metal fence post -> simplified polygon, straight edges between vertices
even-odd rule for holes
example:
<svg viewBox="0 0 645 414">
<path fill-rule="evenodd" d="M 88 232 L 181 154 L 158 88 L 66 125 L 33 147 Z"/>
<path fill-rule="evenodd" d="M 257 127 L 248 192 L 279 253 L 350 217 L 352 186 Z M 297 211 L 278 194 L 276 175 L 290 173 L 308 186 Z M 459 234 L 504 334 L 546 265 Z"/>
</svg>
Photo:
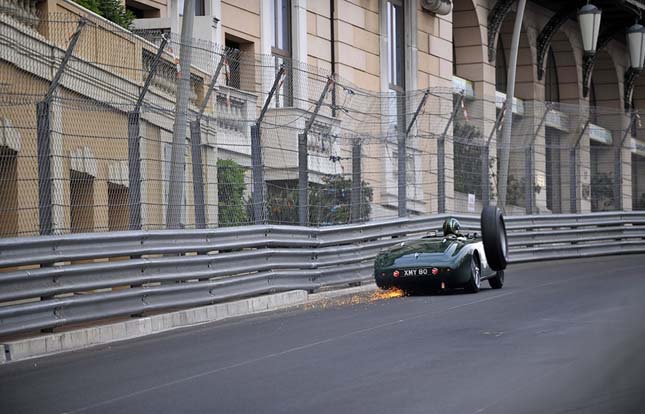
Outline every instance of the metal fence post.
<svg viewBox="0 0 645 414">
<path fill-rule="evenodd" d="M 264 188 L 264 181 L 262 160 L 261 147 L 261 131 L 259 123 L 257 123 L 251 126 L 251 160 L 252 164 L 253 192 L 252 196 L 253 204 L 254 218 L 256 224 L 265 224 L 267 219 L 266 214 Z"/>
<path fill-rule="evenodd" d="M 489 165 L 489 144 L 487 143 L 481 146 L 481 176 L 482 198 L 482 205 L 486 206 L 490 204 L 490 184 L 488 175 Z"/>
<path fill-rule="evenodd" d="M 534 147 L 531 143 L 525 150 L 525 174 L 526 178 L 525 185 L 525 208 L 526 214 L 533 214 L 534 198 L 534 177 L 533 166 L 534 160 L 533 155 Z"/>
<path fill-rule="evenodd" d="M 39 196 L 39 231 L 41 235 L 47 235 L 52 233 L 53 224 L 52 215 L 51 151 L 51 110 L 50 112 L 51 104 L 49 101 L 43 101 L 36 104 L 37 120 L 37 142 L 38 164 Z"/>
<path fill-rule="evenodd" d="M 438 192 L 438 213 L 445 213 L 445 139 L 449 129 L 452 124 L 457 112 L 461 107 L 464 96 L 462 92 L 458 97 L 453 107 L 453 110 L 443 132 L 437 140 L 437 178 Z"/>
<path fill-rule="evenodd" d="M 85 19 L 81 18 L 78 23 L 77 27 L 71 38 L 62 60 L 50 84 L 42 101 L 37 103 L 36 107 L 37 125 L 37 146 L 38 168 L 39 190 L 39 233 L 42 235 L 48 235 L 52 233 L 53 229 L 53 220 L 52 216 L 53 210 L 52 202 L 51 151 L 51 105 L 55 92 L 59 85 L 62 76 L 84 27 L 86 23 Z"/>
<path fill-rule="evenodd" d="M 308 132 L 312 127 L 328 91 L 331 85 L 334 81 L 330 75 L 327 81 L 312 113 L 305 125 L 303 132 L 298 135 L 298 160 L 299 182 L 298 186 L 299 202 L 298 208 L 299 224 L 303 226 L 307 225 L 309 218 L 308 185 L 309 180 L 308 171 Z"/>
<path fill-rule="evenodd" d="M 308 200 L 308 184 L 309 180 L 308 169 L 308 153 L 307 149 L 308 141 L 308 135 L 305 131 L 305 133 L 298 134 L 298 210 L 299 224 L 302 226 L 306 226 L 308 222 L 309 211 Z"/>
<path fill-rule="evenodd" d="M 407 214 L 407 184 L 406 180 L 407 174 L 407 159 L 406 136 L 403 132 L 398 132 L 397 148 L 398 156 L 397 160 L 398 164 L 397 166 L 398 204 L 398 217 L 405 217 Z"/>
<path fill-rule="evenodd" d="M 162 52 L 167 44 L 167 40 L 164 36 L 161 42 L 151 64 L 149 72 L 132 111 L 128 112 L 128 177 L 129 183 L 128 194 L 129 216 L 129 230 L 140 230 L 142 226 L 141 189 L 141 178 L 140 173 L 141 169 L 140 144 L 140 127 L 141 109 L 147 92 L 152 81 L 155 76 Z"/>
<path fill-rule="evenodd" d="M 534 210 L 535 202 L 534 179 L 534 161 L 535 140 L 545 122 L 547 117 L 551 110 L 551 105 L 547 102 L 545 105 L 545 111 L 537 128 L 534 133 L 528 146 L 525 150 L 525 174 L 526 178 L 525 185 L 525 206 L 526 214 L 533 214 Z"/>
<path fill-rule="evenodd" d="M 142 225 L 141 221 L 141 200 L 140 153 L 140 112 L 136 110 L 128 113 L 128 168 L 129 186 L 128 193 L 129 215 L 129 230 L 140 230 Z"/>
<path fill-rule="evenodd" d="M 578 137 L 575 144 L 570 150 L 569 172 L 570 180 L 570 213 L 577 213 L 577 152 L 580 142 L 588 127 L 590 123 L 590 120 L 587 120 Z"/>
<path fill-rule="evenodd" d="M 200 119 L 198 119 L 190 122 L 191 150 L 193 181 L 194 209 L 195 215 L 195 224 L 197 229 L 203 229 L 206 227 L 203 174 L 201 138 L 201 123 Z"/>
<path fill-rule="evenodd" d="M 627 138 L 631 133 L 634 122 L 637 119 L 636 112 L 630 112 L 630 121 L 615 151 L 614 171 L 615 178 L 614 183 L 615 187 L 614 196 L 617 200 L 615 206 L 617 210 L 623 210 L 623 191 L 622 186 L 623 182 L 622 173 L 622 149 Z"/>
<path fill-rule="evenodd" d="M 352 185 L 350 205 L 350 221 L 353 223 L 358 222 L 361 218 L 361 190 L 362 186 L 361 167 L 361 145 L 360 140 L 356 140 L 352 145 Z"/>
<path fill-rule="evenodd" d="M 405 133 L 399 135 L 398 144 L 398 213 L 399 217 L 403 217 L 407 216 L 407 139 L 417 119 L 419 114 L 425 105 L 430 91 L 426 89 L 408 125 L 406 126 Z M 400 103 L 404 110 L 405 108 L 405 94 L 403 98 L 399 98 L 402 102 Z M 403 111 L 401 122 L 405 124 L 405 111 Z"/>
</svg>

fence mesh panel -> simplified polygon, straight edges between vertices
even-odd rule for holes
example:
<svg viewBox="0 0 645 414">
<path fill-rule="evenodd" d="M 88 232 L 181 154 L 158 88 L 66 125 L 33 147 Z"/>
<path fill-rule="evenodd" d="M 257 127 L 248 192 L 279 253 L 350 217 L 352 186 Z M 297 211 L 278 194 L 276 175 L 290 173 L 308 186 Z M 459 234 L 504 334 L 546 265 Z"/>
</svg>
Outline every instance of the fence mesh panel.
<svg viewBox="0 0 645 414">
<path fill-rule="evenodd" d="M 177 207 L 180 228 L 205 228 L 266 223 L 322 226 L 446 212 L 474 213 L 499 199 L 498 180 L 507 179 L 506 212 L 514 215 L 645 209 L 645 150 L 639 142 L 640 120 L 619 108 L 587 108 L 572 104 L 518 101 L 513 104 L 513 135 L 508 149 L 498 145 L 504 97 L 476 97 L 459 90 L 435 88 L 417 91 L 381 93 L 362 90 L 325 70 L 280 56 L 251 54 L 196 39 L 184 46 L 178 37 L 156 31 L 132 33 L 77 9 L 46 14 L 1 2 L 0 13 L 0 237 L 64 233 L 168 228 L 169 209 Z M 178 108 L 182 46 L 192 50 L 187 108 Z M 188 123 L 179 127 L 179 139 L 174 138 L 176 113 L 186 111 Z M 507 152 L 510 170 L 500 172 L 497 160 Z M 171 187 L 179 190 L 178 206 L 169 201 Z M 59 67 L 64 66 L 56 87 L 51 87 Z M 77 31 L 76 45 L 66 60 Z M 150 79 L 148 91 L 143 95 L 145 81 Z M 174 166 L 180 175 L 171 179 Z"/>
</svg>

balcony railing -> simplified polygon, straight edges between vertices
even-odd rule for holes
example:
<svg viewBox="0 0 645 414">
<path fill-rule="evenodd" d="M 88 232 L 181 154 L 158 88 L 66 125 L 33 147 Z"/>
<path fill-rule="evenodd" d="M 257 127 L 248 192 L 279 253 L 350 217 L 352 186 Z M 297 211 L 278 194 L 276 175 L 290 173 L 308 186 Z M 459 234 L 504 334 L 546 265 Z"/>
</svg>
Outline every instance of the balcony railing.
<svg viewBox="0 0 645 414">
<path fill-rule="evenodd" d="M 40 20 L 38 15 L 37 0 L 3 0 L 0 4 L 0 13 L 8 16 L 17 22 L 36 31 Z"/>
</svg>

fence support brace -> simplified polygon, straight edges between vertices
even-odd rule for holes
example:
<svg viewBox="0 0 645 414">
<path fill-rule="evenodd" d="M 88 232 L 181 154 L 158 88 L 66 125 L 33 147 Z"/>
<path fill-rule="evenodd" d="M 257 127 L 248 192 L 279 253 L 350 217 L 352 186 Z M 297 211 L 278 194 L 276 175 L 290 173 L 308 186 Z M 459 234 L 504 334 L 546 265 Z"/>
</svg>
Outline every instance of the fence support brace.
<svg viewBox="0 0 645 414">
<path fill-rule="evenodd" d="M 261 123 L 265 115 L 271 101 L 278 87 L 280 81 L 286 70 L 282 64 L 277 73 L 272 86 L 269 92 L 259 116 L 255 124 L 251 126 L 251 155 L 253 183 L 253 192 L 252 196 L 253 204 L 254 220 L 256 224 L 264 224 L 267 220 L 264 189 L 264 182 L 261 147 Z"/>
<path fill-rule="evenodd" d="M 195 119 L 190 122 L 191 152 L 193 180 L 193 187 L 195 222 L 196 228 L 201 229 L 206 228 L 206 221 L 202 156 L 201 150 L 202 146 L 201 133 L 201 121 L 204 112 L 207 106 L 222 68 L 227 58 L 226 54 L 222 54 L 204 98 Z"/>
<path fill-rule="evenodd" d="M 582 138 L 587 130 L 591 120 L 587 120 L 582 129 L 579 135 L 573 148 L 570 149 L 570 158 L 569 167 L 570 185 L 569 184 L 570 191 L 570 213 L 576 213 L 577 209 L 577 151 Z"/>
<path fill-rule="evenodd" d="M 351 223 L 355 223 L 361 220 L 361 191 L 362 187 L 361 154 L 361 138 L 356 138 L 352 145 L 352 184 L 350 204 L 350 217 Z"/>
<path fill-rule="evenodd" d="M 150 85 L 155 76 L 157 68 L 163 52 L 168 41 L 164 35 L 151 64 L 149 72 L 132 111 L 128 112 L 128 173 L 129 183 L 128 194 L 129 216 L 129 230 L 140 230 L 142 225 L 141 204 L 141 186 L 140 167 L 141 163 L 140 154 L 140 111 Z"/>
<path fill-rule="evenodd" d="M 309 212 L 308 203 L 308 184 L 309 180 L 308 173 L 308 133 L 312 126 L 316 118 L 322 104 L 332 83 L 334 82 L 333 78 L 329 76 L 312 114 L 307 121 L 303 132 L 298 135 L 298 157 L 299 183 L 298 187 L 299 199 L 298 213 L 300 226 L 306 226 L 308 222 Z"/>
<path fill-rule="evenodd" d="M 430 93 L 429 89 L 426 89 L 410 121 L 405 131 L 405 134 L 399 142 L 398 155 L 398 217 L 407 217 L 407 141 L 410 133 L 417 119 L 419 114 L 424 107 Z"/>
<path fill-rule="evenodd" d="M 54 94 L 59 85 L 62 76 L 79 38 L 86 23 L 85 19 L 81 18 L 78 23 L 77 27 L 71 38 L 60 65 L 57 70 L 42 101 L 37 103 L 36 107 L 37 125 L 37 146 L 38 166 L 39 188 L 39 231 L 41 235 L 48 235 L 53 233 L 53 220 L 51 162 L 51 105 Z"/>
<path fill-rule="evenodd" d="M 460 109 L 464 96 L 462 92 L 458 97 L 450 117 L 442 133 L 437 142 L 437 171 L 438 209 L 438 213 L 445 213 L 445 139 L 450 126 L 452 124 L 457 112 Z"/>
<path fill-rule="evenodd" d="M 481 182 L 482 192 L 482 205 L 486 206 L 490 204 L 490 191 L 489 172 L 490 152 L 489 154 L 490 143 L 493 137 L 497 133 L 500 124 L 504 116 L 506 102 L 504 102 L 491 131 L 485 145 L 481 152 L 481 160 L 482 172 L 481 176 L 482 184 Z"/>
<path fill-rule="evenodd" d="M 634 123 L 637 118 L 636 111 L 632 111 L 630 115 L 630 121 L 623 135 L 619 144 L 615 149 L 615 173 L 614 171 L 615 178 L 614 182 L 615 188 L 614 195 L 617 199 L 616 210 L 623 210 L 623 193 L 622 164 L 622 151 L 625 141 L 630 134 Z"/>
<path fill-rule="evenodd" d="M 535 140 L 547 117 L 551 110 L 550 104 L 546 103 L 545 111 L 530 141 L 529 145 L 525 150 L 525 176 L 527 177 L 525 187 L 525 206 L 526 214 L 533 214 L 535 205 L 535 198 L 534 167 L 534 146 Z"/>
</svg>

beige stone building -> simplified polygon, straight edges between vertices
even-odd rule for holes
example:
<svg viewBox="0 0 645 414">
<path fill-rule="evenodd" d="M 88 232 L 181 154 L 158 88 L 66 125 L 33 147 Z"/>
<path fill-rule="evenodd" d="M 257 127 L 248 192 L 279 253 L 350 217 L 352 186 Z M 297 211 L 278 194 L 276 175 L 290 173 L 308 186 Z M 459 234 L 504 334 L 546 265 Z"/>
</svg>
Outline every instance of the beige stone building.
<svg viewBox="0 0 645 414">
<path fill-rule="evenodd" d="M 417 138 L 407 141 L 407 214 L 427 214 L 442 211 L 469 212 L 469 192 L 474 192 L 475 205 L 480 207 L 483 195 L 465 185 L 463 162 L 452 139 L 445 140 L 445 156 L 439 161 L 437 137 L 446 124 L 451 136 L 460 121 L 476 127 L 480 140 L 496 135 L 498 114 L 504 99 L 516 0 L 197 0 L 194 36 L 208 44 L 221 44 L 254 57 L 253 63 L 270 62 L 264 72 L 239 66 L 237 81 L 219 85 L 206 110 L 216 120 L 202 129 L 207 225 L 217 226 L 217 157 L 224 156 L 246 167 L 250 178 L 250 120 L 256 117 L 273 79 L 275 64 L 292 61 L 308 65 L 312 73 L 331 73 L 359 90 L 387 96 L 415 96 L 401 121 L 391 97 L 380 101 L 378 110 L 389 120 L 379 136 L 408 122 L 422 92 L 430 87 L 434 95 L 415 128 Z M 605 10 L 598 51 L 592 61 L 584 55 L 576 11 L 584 2 L 528 1 L 522 27 L 513 111 L 515 153 L 511 154 L 510 175 L 533 178 L 509 207 L 511 213 L 561 213 L 598 211 L 599 194 L 610 190 L 611 208 L 645 208 L 645 138 L 638 122 L 632 122 L 631 111 L 645 106 L 645 82 L 633 74 L 624 33 L 645 6 L 640 0 L 594 2 Z M 180 34 L 182 1 L 126 0 L 124 5 L 136 14 L 133 30 L 140 38 L 120 29 L 67 0 L 2 0 L 0 71 L 1 94 L 43 96 L 55 71 L 55 59 L 36 58 L 34 52 L 59 58 L 75 26 L 47 24 L 44 15 L 88 16 L 106 29 L 83 37 L 79 56 L 88 60 L 63 78 L 57 97 L 76 104 L 52 106 L 52 212 L 54 232 L 127 229 L 128 217 L 127 113 L 122 101 L 135 101 L 155 50 L 154 37 L 161 33 Z M 1 105 L 2 134 L 0 144 L 0 236 L 25 235 L 38 233 L 38 199 L 35 107 L 32 101 L 19 105 Z M 263 126 L 267 182 L 282 183 L 297 180 L 297 131 L 302 129 L 320 90 L 310 88 L 310 77 L 294 76 L 285 82 L 267 116 L 294 127 L 279 134 Z M 141 211 L 143 229 L 164 228 L 170 146 L 174 119 L 169 110 L 142 113 Z M 372 219 L 393 216 L 399 206 L 397 142 L 386 140 L 363 148 L 363 179 L 373 188 Z M 208 51 L 192 65 L 191 103 L 195 108 L 203 99 L 213 68 L 198 64 L 209 57 Z M 160 108 L 172 108 L 175 90 L 173 77 L 157 76 L 146 99 Z M 325 153 L 310 157 L 310 181 L 320 182 L 321 177 L 352 166 L 328 161 Z M 182 224 L 191 228 L 195 222 L 192 207 L 192 170 L 186 168 Z M 314 128 L 333 131 L 348 129 L 327 107 L 317 119 Z M 352 149 L 341 141 L 326 145 L 345 159 Z M 462 109 L 452 125 L 448 121 L 456 98 L 464 95 Z M 161 62 L 172 72 L 175 56 L 165 51 Z M 577 159 L 571 175 L 570 150 L 575 147 Z M 438 180 L 444 180 L 443 197 L 439 197 Z M 424 131 L 432 131 L 434 139 L 424 139 Z M 496 154 L 495 137 L 489 151 Z M 524 149 L 530 148 L 530 164 Z M 496 196 L 493 182 L 490 197 Z M 527 209 L 527 198 L 534 197 Z"/>
<path fill-rule="evenodd" d="M 517 0 L 253 0 L 243 1 L 205 0 L 197 8 L 213 15 L 215 41 L 244 51 L 292 58 L 331 72 L 363 89 L 376 92 L 413 91 L 429 88 L 443 88 L 465 93 L 466 109 L 484 137 L 491 134 L 501 102 L 505 100 L 507 64 Z M 514 140 L 518 145 L 533 146 L 532 172 L 535 188 L 532 212 L 590 211 L 601 207 L 592 206 L 592 194 L 605 185 L 599 177 L 613 175 L 614 208 L 640 208 L 645 188 L 643 165 L 644 139 L 640 130 L 624 134 L 631 122 L 628 110 L 643 106 L 641 90 L 645 82 L 630 74 L 630 62 L 625 33 L 645 7 L 639 0 L 620 2 L 601 0 L 593 2 L 605 11 L 600 29 L 598 53 L 589 61 L 584 55 L 580 30 L 576 14 L 585 1 L 549 1 L 528 1 L 523 22 L 513 109 L 517 133 Z M 420 178 L 408 192 L 410 212 L 427 213 L 437 210 L 436 181 L 431 154 L 437 152 L 432 142 L 408 145 Z M 375 206 L 396 205 L 395 164 L 387 163 L 367 168 L 370 182 L 381 190 L 375 192 Z M 455 192 L 454 175 L 460 172 L 453 166 L 452 147 L 447 142 L 445 170 L 447 209 L 459 210 L 467 195 Z M 577 147 L 575 197 L 572 201 L 567 147 Z M 511 156 L 511 174 L 525 175 L 526 163 Z M 619 174 L 614 166 L 617 151 L 621 152 Z M 172 2 L 164 11 L 179 7 Z M 148 24 L 143 19 L 136 22 L 136 26 Z M 429 121 L 429 128 L 435 127 L 439 122 Z M 373 147 L 371 151 L 384 152 L 383 148 Z M 293 94 L 307 94 L 305 88 Z"/>
</svg>

